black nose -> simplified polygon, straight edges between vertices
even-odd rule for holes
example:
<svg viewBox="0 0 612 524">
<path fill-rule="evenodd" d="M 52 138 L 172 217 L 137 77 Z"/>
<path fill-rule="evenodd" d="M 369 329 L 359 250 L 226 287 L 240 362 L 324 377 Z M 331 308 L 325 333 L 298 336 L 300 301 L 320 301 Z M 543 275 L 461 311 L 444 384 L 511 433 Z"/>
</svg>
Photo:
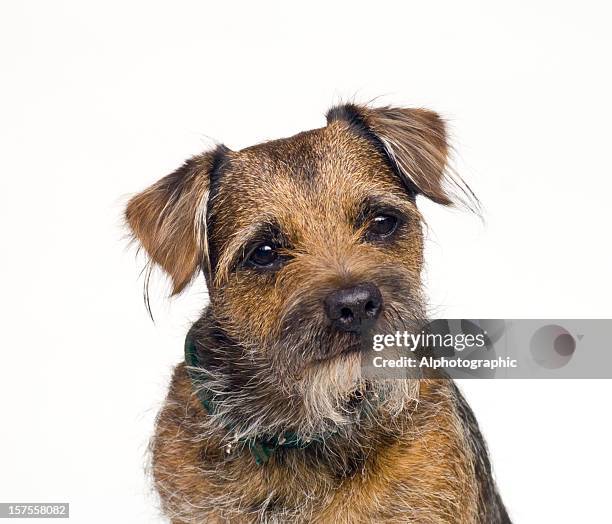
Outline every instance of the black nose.
<svg viewBox="0 0 612 524">
<path fill-rule="evenodd" d="M 336 328 L 342 331 L 353 332 L 357 333 L 377 319 L 382 308 L 383 299 L 379 289 L 374 285 L 370 283 L 364 283 L 350 288 L 335 291 L 329 294 L 324 301 L 326 314 Z"/>
</svg>

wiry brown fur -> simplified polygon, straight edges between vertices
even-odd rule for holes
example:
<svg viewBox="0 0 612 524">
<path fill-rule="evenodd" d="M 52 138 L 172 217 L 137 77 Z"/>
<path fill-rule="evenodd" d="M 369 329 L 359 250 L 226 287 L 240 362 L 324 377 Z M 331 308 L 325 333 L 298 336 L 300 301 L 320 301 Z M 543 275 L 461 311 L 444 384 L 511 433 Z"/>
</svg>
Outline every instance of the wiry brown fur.
<svg viewBox="0 0 612 524">
<path fill-rule="evenodd" d="M 234 152 L 221 147 L 195 158 L 129 202 L 126 215 L 131 228 L 152 259 L 172 277 L 175 292 L 180 292 L 201 267 L 209 285 L 210 304 L 192 330 L 201 366 L 192 370 L 215 396 L 216 411 L 208 414 L 200 404 L 184 363 L 177 366 L 152 444 L 154 478 L 164 511 L 174 523 L 227 522 L 347 522 L 484 523 L 509 522 L 493 483 L 486 451 L 473 416 L 452 381 L 431 378 L 374 380 L 362 377 L 358 351 L 360 340 L 356 334 L 336 331 L 325 316 L 322 303 L 331 292 L 366 282 L 376 285 L 385 301 L 376 329 L 383 332 L 415 328 L 426 318 L 420 280 L 423 246 L 420 215 L 414 197 L 420 193 L 441 204 L 450 204 L 455 187 L 470 195 L 458 179 L 449 179 L 446 167 L 447 148 L 443 121 L 432 111 L 347 105 L 329 111 L 328 126 Z M 288 430 L 313 443 L 302 449 L 278 448 L 268 463 L 258 467 L 243 442 L 264 435 L 279 435 Z M 284 263 L 274 271 L 257 269 L 245 263 L 252 246 L 265 239 L 278 243 Z M 401 219 L 392 239 L 368 242 L 367 232 L 374 213 L 392 209 Z"/>
</svg>

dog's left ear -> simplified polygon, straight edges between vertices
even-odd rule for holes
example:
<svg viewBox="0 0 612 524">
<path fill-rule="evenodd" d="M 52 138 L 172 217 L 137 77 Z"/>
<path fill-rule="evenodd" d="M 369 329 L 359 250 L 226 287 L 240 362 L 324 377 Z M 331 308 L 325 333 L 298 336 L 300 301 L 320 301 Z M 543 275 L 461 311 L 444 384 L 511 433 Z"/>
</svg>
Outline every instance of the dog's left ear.
<svg viewBox="0 0 612 524">
<path fill-rule="evenodd" d="M 398 175 L 408 191 L 413 194 L 421 193 L 435 202 L 449 206 L 453 201 L 446 185 L 448 181 L 445 176 L 448 152 L 445 124 L 439 115 L 429 110 L 391 107 L 372 108 L 350 104 L 333 107 L 327 114 L 328 123 L 338 120 L 346 122 L 352 130 L 363 136 L 376 146 Z"/>
<path fill-rule="evenodd" d="M 171 277 L 173 285 L 173 295 L 181 292 L 197 273 L 198 269 L 202 267 L 208 280 L 210 272 L 206 224 L 206 217 L 211 177 L 223 161 L 223 155 L 228 149 L 219 145 L 215 150 L 194 157 L 185 162 L 181 167 L 130 200 L 125 213 L 126 220 L 135 238 L 140 242 L 153 262 L 161 267 Z"/>
</svg>

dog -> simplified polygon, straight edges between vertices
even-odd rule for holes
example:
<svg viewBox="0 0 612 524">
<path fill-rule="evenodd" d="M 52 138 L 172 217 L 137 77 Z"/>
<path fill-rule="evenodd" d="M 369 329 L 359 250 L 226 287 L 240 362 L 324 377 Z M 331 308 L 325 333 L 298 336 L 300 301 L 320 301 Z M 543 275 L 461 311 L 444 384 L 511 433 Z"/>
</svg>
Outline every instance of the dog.
<svg viewBox="0 0 612 524">
<path fill-rule="evenodd" d="M 175 524 L 236 522 L 313 523 L 409 522 L 414 523 L 510 523 L 494 482 L 485 445 L 472 412 L 452 380 L 435 378 L 369 379 L 363 376 L 360 358 L 363 336 L 373 328 L 385 333 L 415 327 L 427 317 L 421 278 L 423 259 L 422 217 L 417 206 L 417 196 L 448 206 L 472 193 L 448 167 L 446 125 L 439 115 L 427 110 L 347 104 L 330 109 L 325 127 L 234 151 L 222 145 L 197 156 L 129 201 L 126 211 L 127 224 L 153 264 L 161 267 L 171 278 L 173 294 L 181 293 L 201 270 L 208 286 L 209 304 L 189 332 L 185 346 L 186 361 L 177 366 L 151 442 L 152 474 L 164 514 Z"/>
</svg>

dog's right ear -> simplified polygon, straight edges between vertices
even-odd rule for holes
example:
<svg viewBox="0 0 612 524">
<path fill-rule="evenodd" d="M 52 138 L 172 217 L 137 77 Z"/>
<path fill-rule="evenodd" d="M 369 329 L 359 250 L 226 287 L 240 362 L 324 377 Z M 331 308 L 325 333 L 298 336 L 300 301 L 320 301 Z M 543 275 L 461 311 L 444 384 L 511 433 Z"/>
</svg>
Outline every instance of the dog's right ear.
<svg viewBox="0 0 612 524">
<path fill-rule="evenodd" d="M 208 280 L 210 272 L 206 223 L 207 210 L 212 177 L 224 162 L 224 156 L 228 149 L 221 145 L 214 150 L 194 157 L 185 162 L 181 167 L 130 200 L 125 213 L 126 220 L 134 236 L 145 249 L 153 263 L 157 264 L 171 277 L 173 286 L 173 295 L 180 293 L 190 282 L 197 273 L 198 268 L 202 267 Z"/>
</svg>

